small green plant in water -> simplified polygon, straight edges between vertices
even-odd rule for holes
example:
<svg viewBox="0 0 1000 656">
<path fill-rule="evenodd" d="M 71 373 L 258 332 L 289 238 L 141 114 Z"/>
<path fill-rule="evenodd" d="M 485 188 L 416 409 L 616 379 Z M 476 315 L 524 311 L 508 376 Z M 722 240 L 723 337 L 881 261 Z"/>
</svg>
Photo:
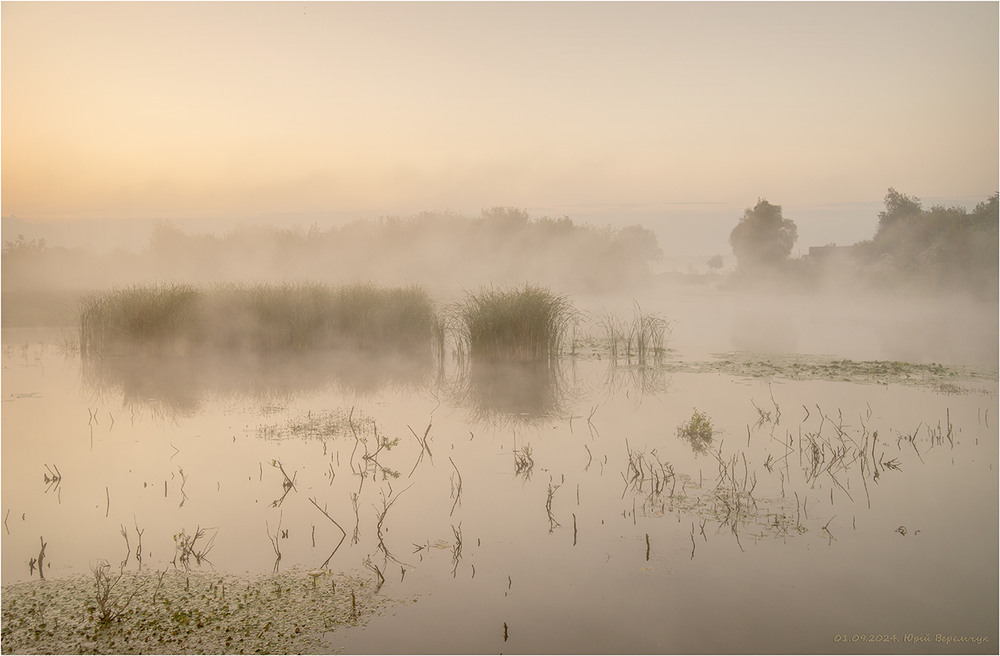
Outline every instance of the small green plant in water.
<svg viewBox="0 0 1000 656">
<path fill-rule="evenodd" d="M 681 438 L 688 442 L 697 453 L 702 453 L 706 451 L 711 443 L 714 431 L 711 420 L 706 413 L 700 412 L 695 408 L 691 417 L 687 422 L 680 425 L 677 429 L 677 435 Z"/>
</svg>

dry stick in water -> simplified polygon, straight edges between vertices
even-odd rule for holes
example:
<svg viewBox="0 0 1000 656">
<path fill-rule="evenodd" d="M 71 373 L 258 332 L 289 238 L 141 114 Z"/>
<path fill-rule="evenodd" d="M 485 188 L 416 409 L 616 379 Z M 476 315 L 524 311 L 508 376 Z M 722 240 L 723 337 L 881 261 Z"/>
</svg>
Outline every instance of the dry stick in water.
<svg viewBox="0 0 1000 656">
<path fill-rule="evenodd" d="M 40 542 L 41 548 L 37 559 L 37 563 L 39 570 L 39 575 L 41 579 L 44 579 L 44 572 L 43 567 L 44 563 L 45 551 L 47 544 L 40 535 Z"/>
<path fill-rule="evenodd" d="M 120 569 L 124 570 L 127 565 L 129 559 L 131 554 L 131 548 L 129 542 L 127 531 L 124 525 L 120 525 L 120 531 L 126 543 L 126 555 L 124 559 L 121 564 Z"/>
<path fill-rule="evenodd" d="M 647 533 L 645 534 L 646 546 L 646 561 L 649 561 L 650 557 L 650 550 L 651 550 L 649 534 Z"/>
<path fill-rule="evenodd" d="M 279 521 L 273 538 L 270 533 L 268 524 L 266 520 L 265 521 L 266 532 L 269 540 L 276 555 L 276 558 L 273 567 L 273 572 L 277 573 L 279 568 L 279 564 L 282 557 L 280 551 L 278 542 L 280 534 L 281 517 L 281 513 L 279 513 Z M 279 596 L 280 594 L 280 586 L 279 588 Z"/>
<path fill-rule="evenodd" d="M 431 459 L 433 465 L 433 458 L 427 442 L 427 438 L 432 425 L 430 422 L 424 433 L 422 438 L 417 435 L 408 424 L 407 427 L 417 440 L 419 445 L 421 446 L 421 451 L 415 464 L 408 477 L 412 477 L 413 474 L 417 466 L 422 461 L 425 451 Z"/>
<path fill-rule="evenodd" d="M 455 500 L 451 509 L 450 516 L 452 516 L 457 505 L 459 505 L 462 491 L 462 477 L 457 467 L 451 457 L 449 455 L 449 460 L 454 468 L 458 479 L 457 486 L 453 484 L 452 486 Z"/>
<path fill-rule="evenodd" d="M 326 566 L 339 549 L 347 535 L 346 532 L 340 524 L 327 513 L 327 511 L 320 507 L 316 502 L 314 498 L 309 498 L 309 501 L 342 532 L 342 537 L 337 546 L 321 567 L 321 569 L 326 567 Z"/>
<path fill-rule="evenodd" d="M 144 532 L 144 528 L 141 532 L 134 517 L 135 529 L 137 533 L 138 539 L 135 555 L 138 562 L 138 567 L 141 571 L 142 561 L 142 547 L 141 543 L 142 533 Z"/>
</svg>

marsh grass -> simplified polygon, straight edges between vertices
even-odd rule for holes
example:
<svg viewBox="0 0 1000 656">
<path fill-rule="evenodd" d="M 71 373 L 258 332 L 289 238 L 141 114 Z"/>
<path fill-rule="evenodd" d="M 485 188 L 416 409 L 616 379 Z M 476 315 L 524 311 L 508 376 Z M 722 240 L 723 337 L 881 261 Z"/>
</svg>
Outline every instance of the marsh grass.
<svg viewBox="0 0 1000 656">
<path fill-rule="evenodd" d="M 500 362 L 554 362 L 560 354 L 563 340 L 569 327 L 576 320 L 576 313 L 567 298 L 540 287 L 527 285 L 522 288 L 487 289 L 477 293 L 470 293 L 452 308 L 451 317 L 464 349 L 473 361 Z"/>
<path fill-rule="evenodd" d="M 660 364 L 666 351 L 666 343 L 672 331 L 672 324 L 666 319 L 657 314 L 644 313 L 639 305 L 635 303 L 631 323 L 610 313 L 605 313 L 596 317 L 596 323 L 603 336 L 612 364 L 618 364 L 620 358 L 630 364 L 637 364 L 641 366 Z"/>
<path fill-rule="evenodd" d="M 334 287 L 318 284 L 255 285 L 223 285 L 203 290 L 187 285 L 138 286 L 92 295 L 82 302 L 80 312 L 80 345 L 83 358 L 126 356 L 138 353 L 168 356 L 198 354 L 207 350 L 227 352 L 292 352 L 318 348 L 372 351 L 382 353 L 423 351 L 429 353 L 440 336 L 440 323 L 429 295 L 419 287 L 383 288 L 369 283 Z"/>
<path fill-rule="evenodd" d="M 193 324 L 200 295 L 196 289 L 188 285 L 176 284 L 153 286 L 134 286 L 87 297 L 81 302 L 80 319 L 80 351 L 83 358 L 111 354 L 131 353 L 142 348 L 166 354 Z"/>
</svg>

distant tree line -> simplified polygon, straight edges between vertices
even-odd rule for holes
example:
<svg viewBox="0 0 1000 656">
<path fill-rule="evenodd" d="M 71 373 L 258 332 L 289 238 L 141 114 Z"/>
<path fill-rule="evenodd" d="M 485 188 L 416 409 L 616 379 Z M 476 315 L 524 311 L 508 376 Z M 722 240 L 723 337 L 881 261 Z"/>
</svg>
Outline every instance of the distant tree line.
<svg viewBox="0 0 1000 656">
<path fill-rule="evenodd" d="M 849 281 L 883 289 L 917 288 L 931 292 L 966 290 L 981 296 L 996 297 L 1000 278 L 1000 219 L 997 193 L 978 204 L 971 212 L 963 208 L 937 205 L 925 210 L 919 200 L 890 188 L 884 199 L 885 209 L 879 213 L 877 229 L 872 239 L 856 243 L 848 249 L 850 257 L 840 257 L 831 262 L 789 258 L 798 235 L 794 221 L 783 217 L 781 207 L 762 200 L 746 210 L 730 234 L 730 244 L 738 262 L 737 279 L 746 283 L 764 279 L 802 286 L 812 286 L 820 282 Z"/>
<path fill-rule="evenodd" d="M 932 289 L 943 290 L 967 288 L 995 296 L 998 289 L 998 255 L 1000 216 L 997 193 L 980 203 L 970 212 L 963 208 L 937 205 L 925 210 L 918 198 L 905 195 L 890 187 L 885 198 L 885 208 L 879 215 L 876 233 L 871 240 L 857 244 L 862 263 L 878 266 L 888 271 L 891 282 L 912 282 Z"/>
<path fill-rule="evenodd" d="M 189 282 L 282 281 L 413 283 L 452 290 L 482 285 L 531 282 L 571 292 L 619 289 L 648 280 L 652 264 L 662 257 L 655 233 L 638 225 L 616 228 L 577 224 L 568 217 L 531 219 L 526 211 L 511 207 L 492 207 L 472 219 L 450 212 L 427 212 L 411 216 L 358 221 L 329 229 L 290 230 L 274 227 L 242 226 L 224 235 L 188 234 L 166 222 L 155 227 L 147 247 L 139 253 L 121 251 L 101 256 L 19 240 L 4 245 L 3 278 L 4 291 L 42 287 L 101 288 L 116 285 L 163 281 Z"/>
</svg>

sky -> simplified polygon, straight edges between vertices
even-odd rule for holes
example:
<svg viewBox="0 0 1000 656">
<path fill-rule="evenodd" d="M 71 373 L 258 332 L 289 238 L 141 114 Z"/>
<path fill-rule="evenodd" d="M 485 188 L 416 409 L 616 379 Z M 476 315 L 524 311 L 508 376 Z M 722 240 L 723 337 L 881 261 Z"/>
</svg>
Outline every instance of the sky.
<svg viewBox="0 0 1000 656">
<path fill-rule="evenodd" d="M 1 214 L 29 221 L 258 219 L 291 222 L 323 216 L 371 216 L 449 210 L 476 216 L 481 208 L 503 205 L 527 209 L 532 217 L 567 215 L 580 222 L 645 225 L 657 231 L 665 253 L 721 252 L 741 213 L 765 197 L 799 225 L 800 247 L 871 238 L 888 187 L 932 203 L 972 207 L 998 190 L 998 2 L 542 3 L 3 2 L 0 47 Z"/>
</svg>

